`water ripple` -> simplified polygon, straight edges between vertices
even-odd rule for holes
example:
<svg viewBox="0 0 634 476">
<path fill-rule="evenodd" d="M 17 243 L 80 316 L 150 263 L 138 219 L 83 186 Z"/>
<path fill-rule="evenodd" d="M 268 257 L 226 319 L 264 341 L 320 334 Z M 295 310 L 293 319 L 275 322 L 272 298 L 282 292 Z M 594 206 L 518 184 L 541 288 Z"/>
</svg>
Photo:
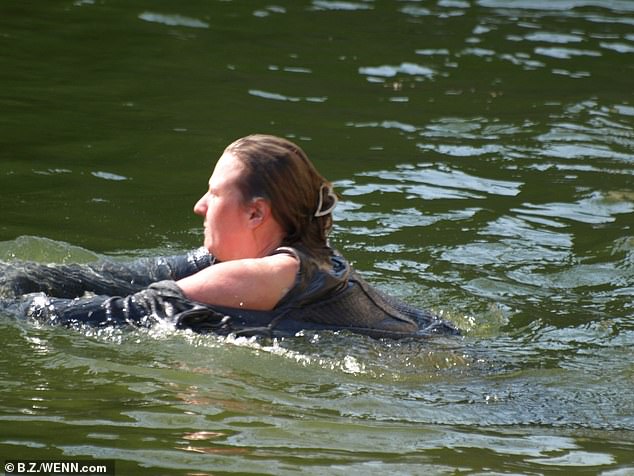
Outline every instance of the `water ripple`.
<svg viewBox="0 0 634 476">
<path fill-rule="evenodd" d="M 403 166 L 391 171 L 385 170 L 359 173 L 357 177 L 369 177 L 380 179 L 381 182 L 347 185 L 343 193 L 352 196 L 364 195 L 379 192 L 392 192 L 403 194 L 407 197 L 417 197 L 425 199 L 456 198 L 482 198 L 484 194 L 489 194 L 505 196 L 514 196 L 519 194 L 523 182 L 517 182 L 479 177 L 445 166 L 440 166 L 429 164 L 421 164 L 417 166 Z"/>
<path fill-rule="evenodd" d="M 522 0 L 515 0 L 511 2 L 504 0 L 477 0 L 478 5 L 491 8 L 508 9 L 538 10 L 549 11 L 568 11 L 584 7 L 592 7 L 607 8 L 616 12 L 634 12 L 634 6 L 629 0 L 612 0 L 608 2 L 601 0 L 558 0 L 544 1 Z"/>
<path fill-rule="evenodd" d="M 511 209 L 513 212 L 528 215 L 536 215 L 542 217 L 547 217 L 558 220 L 563 219 L 592 224 L 598 224 L 609 223 L 615 221 L 614 215 L 631 213 L 634 209 L 634 203 L 629 202 L 608 200 L 603 196 L 595 192 L 592 196 L 579 200 L 574 203 L 553 203 L 537 204 L 525 203 L 523 207 Z"/>
<path fill-rule="evenodd" d="M 139 19 L 149 22 L 163 24 L 169 26 L 183 26 L 193 28 L 210 28 L 208 23 L 198 19 L 174 14 L 164 14 L 152 12 L 144 12 L 138 15 Z"/>
<path fill-rule="evenodd" d="M 290 96 L 278 93 L 271 92 L 255 89 L 250 89 L 248 92 L 250 95 L 270 100 L 288 102 L 304 102 L 321 103 L 326 102 L 328 98 L 321 96 L 298 97 Z"/>
<path fill-rule="evenodd" d="M 369 10 L 373 8 L 373 6 L 369 4 L 365 3 L 354 2 L 327 0 L 313 0 L 312 5 L 315 10 L 333 10 L 350 11 Z"/>
</svg>

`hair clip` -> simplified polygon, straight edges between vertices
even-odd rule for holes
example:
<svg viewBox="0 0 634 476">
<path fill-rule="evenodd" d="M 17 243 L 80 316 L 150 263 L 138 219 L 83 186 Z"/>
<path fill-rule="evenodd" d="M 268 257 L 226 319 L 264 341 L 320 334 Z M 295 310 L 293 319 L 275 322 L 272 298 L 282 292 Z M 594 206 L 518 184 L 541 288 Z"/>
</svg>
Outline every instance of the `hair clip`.
<svg viewBox="0 0 634 476">
<path fill-rule="evenodd" d="M 338 201 L 337 197 L 332 188 L 332 185 L 327 185 L 326 183 L 322 183 L 320 187 L 319 194 L 319 200 L 317 208 L 314 214 L 315 217 L 321 217 L 329 214 L 333 211 L 336 206 Z M 327 196 L 332 199 L 332 205 L 325 210 L 321 210 L 323 205 L 323 192 L 325 188 L 328 191 Z"/>
</svg>

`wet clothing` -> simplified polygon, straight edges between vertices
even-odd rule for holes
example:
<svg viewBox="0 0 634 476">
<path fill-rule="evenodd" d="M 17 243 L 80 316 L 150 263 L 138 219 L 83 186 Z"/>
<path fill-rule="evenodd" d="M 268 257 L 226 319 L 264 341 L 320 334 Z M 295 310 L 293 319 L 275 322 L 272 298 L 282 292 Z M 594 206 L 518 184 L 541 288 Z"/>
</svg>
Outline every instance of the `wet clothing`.
<svg viewBox="0 0 634 476">
<path fill-rule="evenodd" d="M 109 261 L 91 264 L 47 265 L 32 263 L 0 263 L 0 310 L 56 324 L 67 325 L 114 326 L 129 325 L 147 328 L 161 321 L 170 323 L 179 329 L 188 329 L 202 333 L 210 332 L 223 335 L 260 335 L 273 337 L 294 335 L 301 330 L 346 330 L 379 338 L 384 337 L 397 338 L 435 334 L 459 334 L 458 330 L 451 324 L 426 311 L 421 311 L 380 293 L 361 278 L 343 257 L 328 249 L 327 258 L 319 259 L 298 248 L 280 247 L 273 253 L 287 253 L 297 258 L 300 264 L 295 283 L 272 311 L 257 311 L 209 305 L 188 299 L 175 282 L 212 265 L 216 260 L 203 249 L 179 256 L 142 259 L 127 263 Z"/>
</svg>

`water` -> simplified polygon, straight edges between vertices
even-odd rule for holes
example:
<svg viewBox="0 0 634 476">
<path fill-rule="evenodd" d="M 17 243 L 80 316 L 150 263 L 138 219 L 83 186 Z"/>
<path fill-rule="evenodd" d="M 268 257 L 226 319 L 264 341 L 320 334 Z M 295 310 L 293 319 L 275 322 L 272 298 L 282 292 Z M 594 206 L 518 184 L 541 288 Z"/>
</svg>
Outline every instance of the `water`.
<svg viewBox="0 0 634 476">
<path fill-rule="evenodd" d="M 343 195 L 332 240 L 371 282 L 395 295 L 454 320 L 466 333 L 461 339 L 433 339 L 423 343 L 376 341 L 361 336 L 313 334 L 280 341 L 227 340 L 165 330 L 80 332 L 39 326 L 0 315 L 0 456 L 7 458 L 113 458 L 119 474 L 600 474 L 608 476 L 634 474 L 634 240 L 632 233 L 634 154 L 634 2 L 625 0 L 475 1 L 209 1 L 48 1 L 0 3 L 0 258 L 80 263 L 107 256 L 117 259 L 185 250 L 201 243 L 201 220 L 190 212 L 225 144 L 254 131 L 284 135 L 298 142 Z"/>
</svg>

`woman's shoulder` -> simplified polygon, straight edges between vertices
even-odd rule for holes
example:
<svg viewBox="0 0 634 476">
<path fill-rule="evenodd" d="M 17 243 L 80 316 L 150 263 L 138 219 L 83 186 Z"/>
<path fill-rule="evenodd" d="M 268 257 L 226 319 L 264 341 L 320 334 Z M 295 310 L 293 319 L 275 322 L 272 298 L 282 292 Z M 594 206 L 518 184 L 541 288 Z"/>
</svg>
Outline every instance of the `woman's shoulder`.
<svg viewBox="0 0 634 476">
<path fill-rule="evenodd" d="M 181 280 L 177 283 L 187 298 L 206 304 L 257 310 L 269 310 L 274 308 L 279 301 L 294 284 L 299 267 L 297 260 L 280 254 L 256 258 L 231 260 L 217 263 Z"/>
<path fill-rule="evenodd" d="M 298 246 L 283 246 L 275 250 L 276 253 L 283 253 L 296 257 L 299 261 L 299 268 L 295 285 L 282 300 L 278 305 L 290 304 L 301 305 L 321 299 L 338 292 L 347 286 L 350 273 L 350 266 L 343 256 L 330 248 L 325 249 L 320 253 L 313 253 Z"/>
<path fill-rule="evenodd" d="M 337 251 L 330 247 L 324 247 L 318 250 L 310 250 L 300 244 L 293 246 L 280 246 L 273 251 L 270 255 L 281 254 L 286 254 L 293 257 L 299 261 L 301 265 L 314 267 L 323 271 L 331 270 L 332 272 L 339 273 L 343 271 L 348 270 L 350 266 L 347 260 Z"/>
</svg>

